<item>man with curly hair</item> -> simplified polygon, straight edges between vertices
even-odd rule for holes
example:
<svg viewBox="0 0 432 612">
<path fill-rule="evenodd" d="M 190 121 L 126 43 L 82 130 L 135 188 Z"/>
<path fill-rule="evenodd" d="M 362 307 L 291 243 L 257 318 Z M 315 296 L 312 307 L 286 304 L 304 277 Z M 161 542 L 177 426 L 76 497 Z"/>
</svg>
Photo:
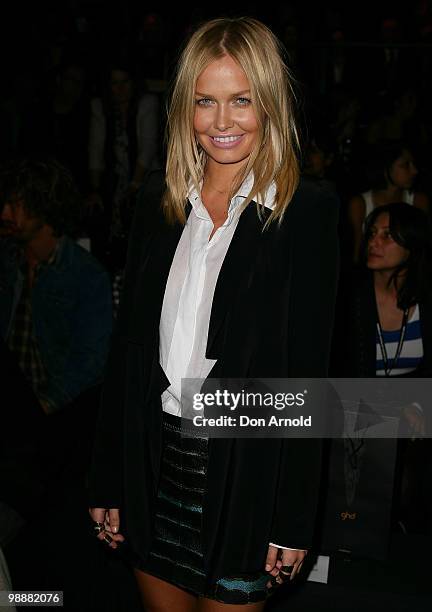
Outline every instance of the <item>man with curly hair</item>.
<svg viewBox="0 0 432 612">
<path fill-rule="evenodd" d="M 1 211 L 0 268 L 0 332 L 34 391 L 44 412 L 48 414 L 61 410 L 76 400 L 82 393 L 98 384 L 101 379 L 107 353 L 112 323 L 111 289 L 108 274 L 93 257 L 76 243 L 82 212 L 81 197 L 68 170 L 53 159 L 22 159 L 8 164 L 0 169 L 0 206 Z"/>
</svg>

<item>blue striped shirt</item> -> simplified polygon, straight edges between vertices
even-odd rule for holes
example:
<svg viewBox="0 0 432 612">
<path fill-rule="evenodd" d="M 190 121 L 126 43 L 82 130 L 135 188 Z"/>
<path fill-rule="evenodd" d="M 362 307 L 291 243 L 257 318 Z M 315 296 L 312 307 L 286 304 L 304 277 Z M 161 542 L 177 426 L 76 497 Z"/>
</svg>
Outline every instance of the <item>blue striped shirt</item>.
<svg viewBox="0 0 432 612">
<path fill-rule="evenodd" d="M 415 370 L 419 365 L 423 357 L 423 347 L 421 331 L 420 316 L 418 305 L 416 305 L 414 312 L 407 325 L 405 337 L 400 355 L 397 364 L 392 364 L 396 353 L 400 336 L 400 330 L 390 331 L 382 331 L 383 340 L 386 348 L 388 360 L 388 367 L 391 367 L 390 376 L 396 376 L 409 373 Z M 376 376 L 385 376 L 384 362 L 377 332 L 376 337 Z"/>
</svg>

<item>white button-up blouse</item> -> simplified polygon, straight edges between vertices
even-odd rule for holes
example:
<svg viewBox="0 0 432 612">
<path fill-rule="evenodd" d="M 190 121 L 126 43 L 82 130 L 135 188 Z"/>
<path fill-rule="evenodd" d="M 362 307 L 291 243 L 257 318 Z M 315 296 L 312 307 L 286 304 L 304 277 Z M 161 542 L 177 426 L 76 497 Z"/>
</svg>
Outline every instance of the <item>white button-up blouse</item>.
<svg viewBox="0 0 432 612">
<path fill-rule="evenodd" d="M 253 184 L 253 178 L 250 174 L 230 202 L 227 219 L 209 240 L 213 227 L 213 223 L 196 189 L 191 188 L 188 198 L 192 208 L 178 244 L 171 266 L 164 295 L 160 324 L 160 363 L 171 385 L 162 393 L 162 407 L 165 412 L 181 417 L 181 386 L 182 378 L 205 379 L 216 362 L 205 357 L 213 297 L 219 273 L 239 220 L 243 203 L 249 194 Z M 271 184 L 264 199 L 264 206 L 274 209 L 275 184 Z"/>
<path fill-rule="evenodd" d="M 216 362 L 205 357 L 213 297 L 219 273 L 239 220 L 243 203 L 253 186 L 253 177 L 249 176 L 230 202 L 227 219 L 209 240 L 213 227 L 213 223 L 197 191 L 192 187 L 188 196 L 192 208 L 175 253 L 169 274 L 165 291 L 160 322 L 160 363 L 171 384 L 162 396 L 162 406 L 164 411 L 181 417 L 181 378 L 205 379 Z M 263 205 L 273 209 L 274 203 L 275 188 L 270 186 Z"/>
</svg>

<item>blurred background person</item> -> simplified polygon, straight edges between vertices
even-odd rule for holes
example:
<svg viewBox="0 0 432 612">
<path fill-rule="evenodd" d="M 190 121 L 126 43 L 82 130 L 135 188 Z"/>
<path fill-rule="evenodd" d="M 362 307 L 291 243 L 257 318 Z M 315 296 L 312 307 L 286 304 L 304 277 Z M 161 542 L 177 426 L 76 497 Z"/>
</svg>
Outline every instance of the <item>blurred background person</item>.
<svg viewBox="0 0 432 612">
<path fill-rule="evenodd" d="M 88 145 L 90 194 L 87 202 L 92 210 L 101 212 L 95 216 L 91 226 L 92 250 L 106 265 L 113 276 L 124 267 L 127 244 L 127 238 L 135 201 L 135 195 L 140 187 L 147 172 L 158 166 L 159 140 L 159 100 L 157 94 L 141 93 L 132 68 L 123 61 L 112 62 L 108 70 L 101 97 L 92 98 L 89 140 Z"/>
<path fill-rule="evenodd" d="M 0 324 L 2 367 L 2 431 L 7 432 L 0 449 L 0 544 L 5 543 L 15 588 L 30 588 L 33 580 L 41 588 L 52 580 L 64 584 L 66 562 L 57 543 L 60 526 L 78 521 L 77 507 L 82 507 L 85 479 L 93 437 L 100 386 L 110 340 L 112 321 L 111 288 L 108 274 L 94 257 L 76 243 L 75 237 L 79 232 L 82 215 L 82 199 L 70 172 L 54 159 L 40 157 L 9 162 L 0 168 L 1 237 L 0 242 Z M 24 557 L 29 561 L 30 576 L 21 564 Z M 74 559 L 68 548 L 68 558 Z"/>
<path fill-rule="evenodd" d="M 81 192 L 87 190 L 88 178 L 86 155 L 89 129 L 90 109 L 90 100 L 88 88 L 86 67 L 79 55 L 71 54 L 65 56 L 60 64 L 51 70 L 49 79 L 40 77 L 41 84 L 39 94 L 29 106 L 23 118 L 20 137 L 20 151 L 25 154 L 39 155 L 43 154 L 53 157 L 68 168 Z"/>
<path fill-rule="evenodd" d="M 303 176 L 315 182 L 320 186 L 333 192 L 337 193 L 337 188 L 332 171 L 332 164 L 334 160 L 334 153 L 330 139 L 326 137 L 323 133 L 318 132 L 312 134 L 306 144 L 303 156 L 303 163 L 302 172 Z"/>
<path fill-rule="evenodd" d="M 112 317 L 109 278 L 98 262 L 74 242 L 73 237 L 79 229 L 82 208 L 80 195 L 68 170 L 53 159 L 20 160 L 5 166 L 0 171 L 1 218 L 3 238 L 0 244 L 2 251 L 0 275 L 3 289 L 0 298 L 0 324 L 1 334 L 16 357 L 23 372 L 31 383 L 43 409 L 48 414 L 65 407 L 87 389 L 100 381 L 110 338 Z"/>
<path fill-rule="evenodd" d="M 370 378 L 379 377 L 432 377 L 432 322 L 431 225 L 426 213 L 404 202 L 396 202 L 375 208 L 366 218 L 364 239 L 361 246 L 361 265 L 352 278 L 350 299 L 346 302 L 345 318 L 338 321 L 345 334 L 338 334 L 340 348 L 338 366 L 335 376 Z M 411 428 L 413 439 L 398 439 L 398 458 L 396 466 L 396 485 L 394 501 L 395 522 L 401 521 L 404 530 L 424 531 L 431 528 L 431 491 L 432 457 L 430 439 L 421 439 L 429 413 L 417 404 L 403 406 L 402 413 L 407 425 Z M 383 444 L 392 442 L 382 440 Z"/>
<path fill-rule="evenodd" d="M 365 219 L 375 208 L 396 202 L 405 202 L 426 212 L 430 209 L 429 197 L 424 193 L 415 191 L 414 184 L 418 172 L 412 152 L 408 146 L 401 142 L 386 142 L 375 148 L 370 160 L 370 189 L 352 197 L 348 205 L 348 218 L 352 239 L 352 254 L 354 262 L 358 263 Z"/>
</svg>

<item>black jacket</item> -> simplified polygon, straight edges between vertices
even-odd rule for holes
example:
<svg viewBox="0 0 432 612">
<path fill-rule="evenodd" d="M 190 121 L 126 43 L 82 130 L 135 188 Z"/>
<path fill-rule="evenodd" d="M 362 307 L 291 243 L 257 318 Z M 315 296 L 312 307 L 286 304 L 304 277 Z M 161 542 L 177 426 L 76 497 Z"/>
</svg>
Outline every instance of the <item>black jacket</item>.
<svg viewBox="0 0 432 612">
<path fill-rule="evenodd" d="M 217 361 L 210 375 L 225 378 L 324 377 L 327 371 L 338 270 L 337 216 L 338 204 L 334 196 L 310 184 L 302 182 L 289 205 L 281 228 L 275 222 L 264 233 L 253 202 L 243 211 L 222 266 L 215 291 L 210 321 L 206 357 Z M 106 377 L 91 479 L 91 505 L 97 507 L 121 507 L 122 529 L 139 555 L 145 559 L 151 543 L 153 506 L 157 489 L 161 449 L 162 415 L 160 395 L 169 384 L 159 363 L 159 323 L 165 287 L 172 260 L 183 228 L 166 224 L 159 205 L 164 187 L 162 173 L 153 173 L 142 192 L 130 241 L 124 293 Z M 208 489 L 203 510 L 202 540 L 205 564 L 211 579 L 238 572 L 256 571 L 263 568 L 269 542 L 304 549 L 311 547 L 320 477 L 321 446 L 318 440 L 212 439 L 209 446 Z"/>
</svg>

